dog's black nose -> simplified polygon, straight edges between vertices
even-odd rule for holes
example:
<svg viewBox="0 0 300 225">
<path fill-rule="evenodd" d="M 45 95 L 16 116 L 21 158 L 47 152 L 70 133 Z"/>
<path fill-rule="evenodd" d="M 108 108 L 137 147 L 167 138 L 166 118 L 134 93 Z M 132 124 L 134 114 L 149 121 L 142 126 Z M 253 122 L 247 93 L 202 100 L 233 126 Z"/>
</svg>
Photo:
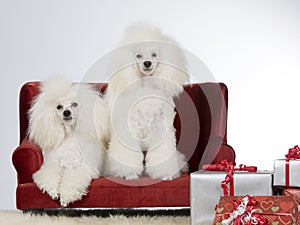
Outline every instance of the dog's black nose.
<svg viewBox="0 0 300 225">
<path fill-rule="evenodd" d="M 151 61 L 146 61 L 143 63 L 146 68 L 149 68 L 151 65 L 152 64 Z"/>
<path fill-rule="evenodd" d="M 65 110 L 63 113 L 63 114 L 65 117 L 69 117 L 71 115 L 71 111 L 69 110 Z"/>
</svg>

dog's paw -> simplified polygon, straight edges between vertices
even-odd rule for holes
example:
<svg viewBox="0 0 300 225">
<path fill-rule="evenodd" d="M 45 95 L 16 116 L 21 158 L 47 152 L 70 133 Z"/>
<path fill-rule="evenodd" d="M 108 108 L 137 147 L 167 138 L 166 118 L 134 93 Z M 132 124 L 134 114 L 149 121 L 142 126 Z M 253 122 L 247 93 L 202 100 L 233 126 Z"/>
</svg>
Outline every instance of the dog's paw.
<svg viewBox="0 0 300 225">
<path fill-rule="evenodd" d="M 63 197 L 61 197 L 60 200 L 60 205 L 65 208 L 66 207 L 71 203 L 73 202 L 73 200 Z"/>
<path fill-rule="evenodd" d="M 66 207 L 68 206 L 69 202 L 65 200 L 60 199 L 60 205 L 65 208 Z"/>
<path fill-rule="evenodd" d="M 136 174 L 130 174 L 123 177 L 123 178 L 127 180 L 138 180 L 139 178 L 140 177 Z"/>
<path fill-rule="evenodd" d="M 172 180 L 179 178 L 181 174 L 180 172 L 170 175 L 162 175 L 154 174 L 156 175 L 152 174 L 148 174 L 151 178 L 156 179 L 165 180 L 163 181 Z"/>
<path fill-rule="evenodd" d="M 53 183 L 50 183 L 37 178 L 36 177 L 35 182 L 38 187 L 43 193 L 47 193 L 53 200 L 57 200 L 59 197 L 59 195 L 57 185 L 53 185 Z"/>
<path fill-rule="evenodd" d="M 47 192 L 50 197 L 54 200 L 58 200 L 59 198 L 59 194 L 57 190 L 48 190 Z"/>
<path fill-rule="evenodd" d="M 62 207 L 67 207 L 69 204 L 82 199 L 82 196 L 87 194 L 87 192 L 85 191 L 81 192 L 78 190 L 72 189 L 67 188 L 67 189 L 60 190 L 60 203 Z"/>
<path fill-rule="evenodd" d="M 47 187 L 41 186 L 43 185 L 38 185 L 39 189 L 44 193 L 46 193 L 54 200 L 58 200 L 59 196 L 59 194 L 57 190 L 55 189 L 50 189 Z"/>
<path fill-rule="evenodd" d="M 172 180 L 176 179 L 180 177 L 180 173 L 176 173 L 176 174 L 168 176 L 166 176 L 159 178 L 162 180 L 166 180 L 164 181 L 168 180 Z"/>
</svg>

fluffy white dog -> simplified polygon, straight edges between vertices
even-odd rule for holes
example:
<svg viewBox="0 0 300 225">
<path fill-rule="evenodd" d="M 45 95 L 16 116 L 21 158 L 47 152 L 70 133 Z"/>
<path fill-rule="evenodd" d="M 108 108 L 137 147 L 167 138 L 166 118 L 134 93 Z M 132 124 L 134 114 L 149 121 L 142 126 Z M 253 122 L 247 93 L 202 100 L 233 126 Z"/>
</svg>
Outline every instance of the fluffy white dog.
<svg viewBox="0 0 300 225">
<path fill-rule="evenodd" d="M 178 178 L 182 171 L 187 171 L 187 163 L 184 155 L 176 149 L 176 132 L 173 126 L 174 118 L 176 114 L 174 108 L 175 106 L 173 98 L 179 95 L 183 90 L 183 84 L 188 81 L 188 77 L 185 72 L 185 61 L 183 53 L 174 40 L 164 34 L 157 28 L 150 25 L 140 23 L 133 26 L 128 29 L 117 53 L 118 68 L 109 80 L 106 96 L 111 112 L 111 139 L 109 144 L 108 155 L 106 166 L 106 171 L 108 175 L 129 179 L 137 179 L 142 175 L 148 175 L 153 178 L 167 180 Z"/>
<path fill-rule="evenodd" d="M 106 124 L 107 120 L 105 106 L 98 92 L 94 90 L 88 85 L 74 85 L 70 82 L 63 79 L 57 79 L 42 84 L 40 89 L 41 93 L 37 96 L 29 113 L 30 118 L 29 123 L 29 138 L 41 147 L 44 161 L 42 166 L 33 176 L 33 180 L 42 191 L 47 193 L 54 199 L 59 199 L 62 206 L 65 207 L 70 203 L 81 199 L 83 195 L 87 194 L 88 188 L 92 179 L 99 177 L 102 168 L 104 155 L 104 149 L 102 143 L 97 137 L 105 138 L 104 135 L 107 130 Z"/>
</svg>

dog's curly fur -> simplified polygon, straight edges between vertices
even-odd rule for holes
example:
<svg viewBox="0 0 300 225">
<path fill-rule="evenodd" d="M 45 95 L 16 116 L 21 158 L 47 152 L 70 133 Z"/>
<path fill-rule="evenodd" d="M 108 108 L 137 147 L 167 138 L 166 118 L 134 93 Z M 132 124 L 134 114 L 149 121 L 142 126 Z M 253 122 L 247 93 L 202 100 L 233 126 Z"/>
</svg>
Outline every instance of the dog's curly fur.
<svg viewBox="0 0 300 225">
<path fill-rule="evenodd" d="M 120 177 L 127 179 L 137 179 L 142 175 L 146 174 L 153 178 L 167 180 L 174 179 L 180 176 L 181 172 L 187 170 L 187 163 L 184 155 L 176 149 L 176 141 L 175 130 L 173 126 L 174 119 L 176 114 L 174 108 L 175 106 L 173 98 L 179 95 L 183 90 L 183 85 L 188 81 L 188 77 L 185 72 L 185 61 L 183 53 L 174 40 L 161 32 L 159 28 L 143 23 L 139 23 L 132 26 L 126 31 L 125 36 L 120 45 L 122 54 L 118 56 L 120 61 L 119 70 L 109 79 L 109 83 L 106 95 L 107 101 L 111 111 L 111 139 L 109 145 L 106 172 L 109 175 Z"/>
<path fill-rule="evenodd" d="M 33 180 L 42 191 L 47 193 L 54 199 L 59 199 L 62 206 L 66 207 L 68 204 L 81 199 L 86 193 L 92 179 L 100 176 L 102 168 L 104 155 L 104 149 L 102 141 L 105 139 L 105 133 L 108 129 L 106 124 L 107 120 L 107 113 L 102 99 L 98 92 L 94 90 L 88 85 L 80 84 L 74 84 L 62 78 L 49 81 L 41 84 L 40 93 L 35 99 L 29 113 L 29 139 L 41 147 L 44 161 L 41 167 L 33 176 Z M 98 137 L 101 137 L 101 141 Z"/>
</svg>

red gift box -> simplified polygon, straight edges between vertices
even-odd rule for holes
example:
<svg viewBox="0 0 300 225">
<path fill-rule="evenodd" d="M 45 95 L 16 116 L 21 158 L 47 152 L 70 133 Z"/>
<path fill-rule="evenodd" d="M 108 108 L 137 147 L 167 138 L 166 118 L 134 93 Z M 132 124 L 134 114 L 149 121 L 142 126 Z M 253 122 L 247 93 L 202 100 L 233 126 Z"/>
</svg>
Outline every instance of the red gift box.
<svg viewBox="0 0 300 225">
<path fill-rule="evenodd" d="M 261 225 L 297 225 L 298 211 L 298 206 L 295 200 L 290 196 L 256 196 L 252 197 L 248 196 L 221 196 L 219 202 L 215 208 L 216 214 L 212 225 L 243 225 L 241 224 L 250 225 L 254 224 Z M 245 199 L 249 198 L 246 205 L 245 204 Z"/>
<path fill-rule="evenodd" d="M 290 196 L 294 198 L 299 205 L 300 203 L 300 188 L 285 188 L 282 192 L 282 194 L 286 196 Z M 299 211 L 298 218 L 298 222 L 300 222 L 300 213 Z"/>
<path fill-rule="evenodd" d="M 282 194 L 288 196 L 292 196 L 300 205 L 300 188 L 285 188 L 282 192 Z"/>
</svg>

